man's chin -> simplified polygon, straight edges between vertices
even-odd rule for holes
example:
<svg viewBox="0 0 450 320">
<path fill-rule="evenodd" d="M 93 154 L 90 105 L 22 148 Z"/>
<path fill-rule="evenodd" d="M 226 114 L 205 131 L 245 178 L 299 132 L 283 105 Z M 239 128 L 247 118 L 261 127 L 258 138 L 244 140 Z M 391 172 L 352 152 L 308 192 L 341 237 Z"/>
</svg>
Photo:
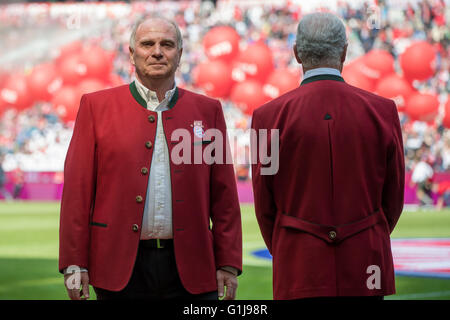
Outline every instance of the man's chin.
<svg viewBox="0 0 450 320">
<path fill-rule="evenodd" d="M 168 78 L 170 75 L 166 73 L 150 72 L 152 73 L 148 73 L 144 75 L 147 77 L 153 79 L 161 79 Z"/>
</svg>

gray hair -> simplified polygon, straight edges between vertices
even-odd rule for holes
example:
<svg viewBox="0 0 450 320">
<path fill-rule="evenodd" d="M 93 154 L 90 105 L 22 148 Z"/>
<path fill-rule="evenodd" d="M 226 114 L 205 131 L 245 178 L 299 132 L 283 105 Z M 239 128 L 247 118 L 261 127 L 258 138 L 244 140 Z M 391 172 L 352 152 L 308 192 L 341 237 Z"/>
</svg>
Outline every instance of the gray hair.
<svg viewBox="0 0 450 320">
<path fill-rule="evenodd" d="M 172 25 L 175 29 L 176 33 L 177 47 L 179 50 L 183 48 L 183 40 L 181 32 L 176 22 L 167 18 L 160 16 L 146 16 L 138 19 L 138 21 L 134 24 L 130 37 L 129 46 L 133 49 L 135 48 L 135 44 L 136 38 L 135 40 L 137 30 L 142 23 L 148 20 L 155 19 L 157 19 L 165 21 Z"/>
<path fill-rule="evenodd" d="M 346 32 L 343 22 L 334 14 L 322 12 L 318 12 L 303 16 L 297 28 L 296 48 L 303 65 L 307 67 L 315 67 L 320 65 L 335 66 L 339 66 L 341 62 L 341 56 L 347 43 Z"/>
</svg>

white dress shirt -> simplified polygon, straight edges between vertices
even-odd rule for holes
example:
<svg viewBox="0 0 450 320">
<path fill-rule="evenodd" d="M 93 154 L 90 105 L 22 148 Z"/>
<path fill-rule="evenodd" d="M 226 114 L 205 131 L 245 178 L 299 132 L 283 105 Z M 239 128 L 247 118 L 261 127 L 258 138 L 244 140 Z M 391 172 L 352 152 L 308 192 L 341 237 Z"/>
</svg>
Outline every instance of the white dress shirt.
<svg viewBox="0 0 450 320">
<path fill-rule="evenodd" d="M 166 92 L 164 100 L 159 101 L 156 92 L 148 89 L 136 79 L 135 83 L 138 92 L 147 104 L 147 109 L 152 111 L 157 112 L 157 126 L 152 159 L 150 167 L 148 185 L 140 238 L 141 240 L 154 239 L 169 239 L 173 238 L 172 222 L 172 210 L 170 166 L 170 161 L 168 148 L 164 132 L 162 117 L 162 112 L 168 110 L 168 105 L 176 89 L 175 84 L 172 89 Z"/>
<path fill-rule="evenodd" d="M 303 75 L 303 80 L 313 76 L 321 75 L 325 74 L 329 74 L 339 76 L 341 76 L 341 74 L 339 70 L 332 68 L 314 68 L 316 69 L 311 69 L 305 72 L 304 77 Z"/>
</svg>

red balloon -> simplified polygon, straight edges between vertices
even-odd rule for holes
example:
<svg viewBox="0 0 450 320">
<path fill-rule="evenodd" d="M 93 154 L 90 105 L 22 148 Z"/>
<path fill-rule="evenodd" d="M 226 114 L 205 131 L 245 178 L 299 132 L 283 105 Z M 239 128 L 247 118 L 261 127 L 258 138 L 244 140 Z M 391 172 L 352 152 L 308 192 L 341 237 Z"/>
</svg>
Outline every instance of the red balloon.
<svg viewBox="0 0 450 320">
<path fill-rule="evenodd" d="M 28 87 L 30 91 L 31 95 L 35 101 L 50 101 L 53 94 L 56 91 L 61 87 L 62 83 L 62 79 L 57 76 L 57 72 L 55 67 L 53 64 L 47 63 L 48 64 L 37 65 L 32 71 L 27 80 L 28 82 Z"/>
<path fill-rule="evenodd" d="M 436 54 L 435 50 L 432 45 L 424 41 L 420 41 L 415 43 L 410 46 L 401 54 L 400 59 L 400 63 L 405 79 L 416 80 L 425 80 L 434 75 L 435 72 Z"/>
<path fill-rule="evenodd" d="M 92 78 L 104 79 L 108 79 L 112 68 L 112 58 L 111 54 L 106 52 L 102 47 L 92 46 L 82 50 L 80 58 L 80 62 L 86 66 L 86 76 Z"/>
<path fill-rule="evenodd" d="M 424 121 L 429 122 L 433 121 L 438 112 L 439 104 L 438 98 L 434 95 L 430 94 L 418 93 L 414 93 L 416 94 L 411 95 L 406 104 L 405 112 L 409 115 L 412 120 Z"/>
<path fill-rule="evenodd" d="M 370 92 L 373 92 L 375 88 L 375 82 L 371 79 L 369 78 L 361 72 L 361 69 L 359 69 L 359 65 L 352 65 L 350 66 L 346 66 L 343 68 L 342 77 L 344 78 L 345 82 L 351 85 Z"/>
<path fill-rule="evenodd" d="M 251 115 L 254 110 L 265 103 L 270 100 L 269 98 L 264 95 L 263 87 L 258 81 L 252 80 L 248 80 L 236 84 L 232 89 L 231 93 L 230 98 L 236 105 L 239 108 L 246 114 Z"/>
<path fill-rule="evenodd" d="M 87 67 L 85 63 L 81 59 L 80 55 L 76 54 L 71 54 L 73 55 L 69 55 L 62 59 L 58 66 L 64 85 L 77 85 L 81 80 L 87 76 Z"/>
<path fill-rule="evenodd" d="M 231 77 L 231 67 L 224 62 L 219 60 L 215 60 L 199 64 L 194 72 L 194 81 L 196 85 L 204 90 L 207 95 L 214 97 L 227 97 L 229 94 L 233 83 Z"/>
<path fill-rule="evenodd" d="M 386 98 L 393 99 L 397 106 L 399 112 L 405 112 L 406 102 L 408 99 L 414 92 L 414 90 L 406 80 L 400 76 L 395 73 L 380 80 L 376 88 L 376 93 Z"/>
<path fill-rule="evenodd" d="M 449 98 L 446 103 L 444 109 L 444 114 L 443 123 L 442 123 L 446 128 L 450 128 L 450 98 Z"/>
<path fill-rule="evenodd" d="M 380 71 L 368 66 L 366 63 L 367 55 L 365 55 L 356 59 L 351 63 L 347 66 L 353 68 L 359 73 L 365 77 L 372 82 L 375 87 L 377 81 L 379 80 L 381 76 L 381 72 Z"/>
<path fill-rule="evenodd" d="M 11 75 L 6 82 L 4 87 L 0 90 L 0 99 L 2 100 L 4 107 L 12 107 L 20 111 L 25 109 L 31 106 L 32 100 L 30 91 L 28 89 L 27 80 L 25 76 L 21 74 L 17 74 L 15 75 Z"/>
<path fill-rule="evenodd" d="M 74 87 L 70 86 L 65 86 L 56 93 L 52 101 L 52 102 L 57 114 L 66 122 L 75 121 L 78 110 L 80 101 L 80 94 L 78 90 Z"/>
<path fill-rule="evenodd" d="M 369 78 L 371 78 L 370 74 L 372 74 L 375 79 L 378 80 L 386 76 L 395 72 L 394 65 L 394 59 L 392 55 L 388 51 L 382 50 L 370 50 L 364 57 L 363 61 L 366 66 L 369 70 L 365 70 Z"/>
<path fill-rule="evenodd" d="M 236 31 L 232 27 L 226 26 L 219 26 L 215 27 L 208 31 L 203 40 L 203 45 L 205 53 L 210 60 L 220 59 L 229 62 L 235 58 L 239 52 L 239 45 L 240 37 Z"/>
<path fill-rule="evenodd" d="M 101 81 L 96 79 L 85 79 L 79 83 L 78 90 L 79 94 L 84 94 L 93 92 L 101 90 L 107 88 L 107 85 Z"/>
<path fill-rule="evenodd" d="M 250 45 L 245 50 L 241 52 L 237 59 L 236 64 L 239 69 L 244 73 L 245 73 L 246 79 L 252 79 L 264 83 L 267 78 L 274 69 L 273 56 L 271 51 L 269 47 L 262 42 L 258 42 Z"/>
<path fill-rule="evenodd" d="M 272 99 L 276 98 L 298 87 L 300 83 L 300 75 L 298 72 L 297 74 L 286 68 L 275 69 L 268 78 L 263 88 L 266 95 Z"/>
</svg>

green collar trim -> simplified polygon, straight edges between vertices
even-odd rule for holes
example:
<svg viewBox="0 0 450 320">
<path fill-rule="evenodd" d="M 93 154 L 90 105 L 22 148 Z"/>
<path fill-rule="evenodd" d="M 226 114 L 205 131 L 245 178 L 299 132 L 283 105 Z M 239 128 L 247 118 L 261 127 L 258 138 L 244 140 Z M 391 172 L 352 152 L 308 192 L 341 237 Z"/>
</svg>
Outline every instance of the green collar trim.
<svg viewBox="0 0 450 320">
<path fill-rule="evenodd" d="M 301 85 L 307 84 L 313 82 L 323 80 L 333 80 L 343 82 L 345 82 L 343 78 L 340 76 L 328 74 L 321 74 L 323 75 L 319 75 L 313 76 L 303 80 L 301 83 Z"/>
<path fill-rule="evenodd" d="M 145 100 L 142 97 L 137 90 L 136 86 L 135 81 L 134 81 L 130 83 L 129 88 L 131 93 L 134 98 L 140 105 L 146 109 L 147 109 L 147 105 Z M 173 108 L 178 100 L 179 93 L 178 92 L 178 87 L 176 87 L 173 95 L 168 105 L 169 110 Z"/>
</svg>

